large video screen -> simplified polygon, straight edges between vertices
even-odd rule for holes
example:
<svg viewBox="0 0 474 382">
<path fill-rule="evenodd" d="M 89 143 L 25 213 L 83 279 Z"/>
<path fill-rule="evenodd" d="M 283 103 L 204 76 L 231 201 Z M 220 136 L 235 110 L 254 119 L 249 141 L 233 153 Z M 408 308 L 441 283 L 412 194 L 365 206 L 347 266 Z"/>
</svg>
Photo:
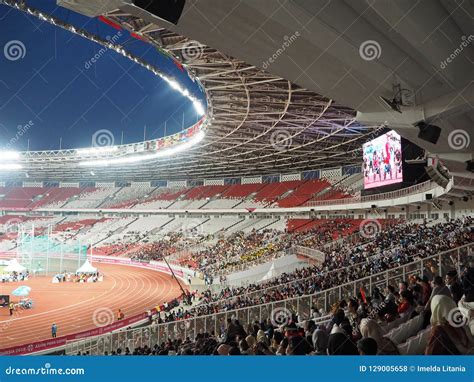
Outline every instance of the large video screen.
<svg viewBox="0 0 474 382">
<path fill-rule="evenodd" d="M 363 145 L 363 160 L 364 182 L 364 188 L 366 189 L 388 185 L 398 183 L 403 181 L 402 161 L 401 136 L 394 131 L 390 131 L 385 134 Z"/>
</svg>

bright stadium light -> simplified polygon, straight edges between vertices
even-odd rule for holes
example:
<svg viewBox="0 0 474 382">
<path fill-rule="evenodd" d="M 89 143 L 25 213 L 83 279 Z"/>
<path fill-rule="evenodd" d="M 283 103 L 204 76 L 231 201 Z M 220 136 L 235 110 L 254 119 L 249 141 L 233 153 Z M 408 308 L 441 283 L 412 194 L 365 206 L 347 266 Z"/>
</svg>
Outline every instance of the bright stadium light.
<svg viewBox="0 0 474 382">
<path fill-rule="evenodd" d="M 185 142 L 174 147 L 168 149 L 164 149 L 152 154 L 130 156 L 121 158 L 88 161 L 80 162 L 79 165 L 81 166 L 94 167 L 98 167 L 121 164 L 129 164 L 152 160 L 160 158 L 165 157 L 171 156 L 188 149 L 200 142 L 204 138 L 205 134 L 204 131 L 201 131 L 189 140 Z"/>
<path fill-rule="evenodd" d="M 205 113 L 204 107 L 203 107 L 201 102 L 197 100 L 194 100 L 193 103 L 194 107 L 196 111 L 199 116 L 203 116 Z"/>
<path fill-rule="evenodd" d="M 83 149 L 78 149 L 76 150 L 76 154 L 80 156 L 89 155 L 99 155 L 116 151 L 118 150 L 118 146 L 105 146 L 101 147 L 95 147 Z"/>
<path fill-rule="evenodd" d="M 20 158 L 20 154 L 18 152 L 8 151 L 0 151 L 0 160 L 16 160 Z"/>
<path fill-rule="evenodd" d="M 19 164 L 12 163 L 8 164 L 9 163 L 3 163 L 5 164 L 0 163 L 0 171 L 13 171 L 22 169 L 22 166 Z"/>
</svg>

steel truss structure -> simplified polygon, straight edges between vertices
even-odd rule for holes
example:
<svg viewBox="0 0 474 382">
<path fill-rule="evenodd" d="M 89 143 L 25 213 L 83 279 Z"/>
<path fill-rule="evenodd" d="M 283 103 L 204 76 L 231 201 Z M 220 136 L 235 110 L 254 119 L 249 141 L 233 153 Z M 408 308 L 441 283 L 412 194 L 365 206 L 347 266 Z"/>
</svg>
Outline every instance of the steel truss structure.
<svg viewBox="0 0 474 382">
<path fill-rule="evenodd" d="M 309 90 L 301 88 L 283 78 L 271 74 L 259 68 L 137 17 L 118 10 L 105 15 L 111 20 L 136 33 L 148 42 L 177 56 L 188 71 L 194 73 L 205 87 L 208 97 L 208 115 L 212 120 L 206 131 L 206 136 L 199 144 L 187 151 L 171 157 L 156 159 L 152 162 L 100 168 L 92 168 L 77 166 L 81 158 L 75 156 L 75 150 L 61 150 L 22 153 L 22 172 L 10 174 L 5 180 L 23 180 L 26 174 L 33 180 L 81 181 L 89 180 L 112 181 L 116 180 L 141 181 L 164 179 L 201 179 L 294 173 L 308 170 L 328 168 L 361 163 L 361 148 L 363 143 L 378 135 L 383 126 L 364 126 L 356 122 L 354 110 Z"/>
</svg>

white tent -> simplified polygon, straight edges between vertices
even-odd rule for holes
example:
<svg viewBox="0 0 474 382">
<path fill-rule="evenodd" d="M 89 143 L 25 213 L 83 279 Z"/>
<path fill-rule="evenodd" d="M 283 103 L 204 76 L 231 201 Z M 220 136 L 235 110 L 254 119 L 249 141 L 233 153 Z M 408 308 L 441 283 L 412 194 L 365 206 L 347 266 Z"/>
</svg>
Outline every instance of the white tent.
<svg viewBox="0 0 474 382">
<path fill-rule="evenodd" d="M 25 267 L 18 263 L 18 262 L 16 259 L 12 259 L 7 267 L 4 268 L 4 272 L 9 273 L 15 272 L 20 273 L 25 271 L 26 269 Z"/>
<path fill-rule="evenodd" d="M 97 268 L 93 267 L 90 263 L 89 260 L 86 260 L 84 264 L 78 269 L 77 268 L 76 273 L 95 273 L 97 272 Z"/>
</svg>

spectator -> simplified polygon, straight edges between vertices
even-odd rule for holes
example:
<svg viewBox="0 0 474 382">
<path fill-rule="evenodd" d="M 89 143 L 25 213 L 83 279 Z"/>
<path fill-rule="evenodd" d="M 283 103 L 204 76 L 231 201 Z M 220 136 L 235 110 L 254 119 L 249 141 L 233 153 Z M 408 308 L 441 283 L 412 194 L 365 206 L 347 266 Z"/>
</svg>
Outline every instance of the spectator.
<svg viewBox="0 0 474 382">
<path fill-rule="evenodd" d="M 464 325 L 459 327 L 456 322 L 454 324 L 448 320 L 460 316 L 456 314 L 457 307 L 453 299 L 444 295 L 437 295 L 432 298 L 431 303 L 431 313 L 432 311 L 431 322 L 432 326 L 429 339 L 425 351 L 425 355 L 452 355 L 471 354 L 473 351 L 473 342 L 472 337 Z"/>
<path fill-rule="evenodd" d="M 381 328 L 377 322 L 372 319 L 364 318 L 361 322 L 360 327 L 360 331 L 363 338 L 370 338 L 376 341 L 378 352 L 378 354 L 383 355 L 398 355 L 399 353 L 398 349 L 394 343 L 389 339 L 384 336 Z"/>
<path fill-rule="evenodd" d="M 359 353 L 357 347 L 350 338 L 346 335 L 340 332 L 337 332 L 329 335 L 327 351 L 328 355 L 358 355 Z"/>
<path fill-rule="evenodd" d="M 360 355 L 377 355 L 378 353 L 378 347 L 377 343 L 373 338 L 367 337 L 368 338 L 363 338 L 358 341 L 357 344 L 357 348 L 359 352 Z"/>
<path fill-rule="evenodd" d="M 413 310 L 413 303 L 414 305 L 413 297 L 412 293 L 408 290 L 403 290 L 400 294 L 400 300 L 397 311 L 402 317 L 410 314 Z"/>
<path fill-rule="evenodd" d="M 446 284 L 448 287 L 451 293 L 453 299 L 456 304 L 459 302 L 462 297 L 464 293 L 464 291 L 461 285 L 458 280 L 457 273 L 455 270 L 452 270 L 447 272 L 446 277 Z"/>
<path fill-rule="evenodd" d="M 312 341 L 313 341 L 314 353 L 317 355 L 327 355 L 328 337 L 328 335 L 326 331 L 321 329 L 317 329 L 313 332 Z"/>
<path fill-rule="evenodd" d="M 433 287 L 430 298 L 429 299 L 425 306 L 425 310 L 430 310 L 431 301 L 434 296 L 439 295 L 446 295 L 444 296 L 452 297 L 449 288 L 445 285 L 442 277 L 440 276 L 435 276 L 432 282 L 432 287 Z"/>
</svg>

